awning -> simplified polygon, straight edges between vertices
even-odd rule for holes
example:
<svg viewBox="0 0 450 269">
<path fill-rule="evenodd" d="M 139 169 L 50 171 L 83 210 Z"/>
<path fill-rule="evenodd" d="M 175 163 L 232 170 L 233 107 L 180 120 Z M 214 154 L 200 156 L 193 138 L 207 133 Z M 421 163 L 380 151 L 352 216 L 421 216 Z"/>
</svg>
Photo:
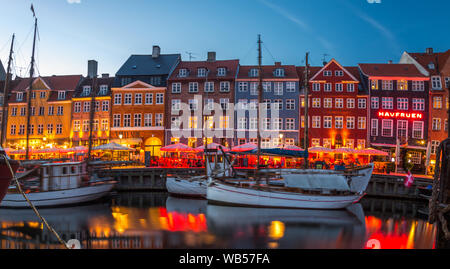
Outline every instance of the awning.
<svg viewBox="0 0 450 269">
<path fill-rule="evenodd" d="M 144 141 L 140 138 L 126 138 L 122 139 L 114 139 L 110 141 L 119 144 L 136 145 L 138 145 L 142 143 Z"/>
</svg>

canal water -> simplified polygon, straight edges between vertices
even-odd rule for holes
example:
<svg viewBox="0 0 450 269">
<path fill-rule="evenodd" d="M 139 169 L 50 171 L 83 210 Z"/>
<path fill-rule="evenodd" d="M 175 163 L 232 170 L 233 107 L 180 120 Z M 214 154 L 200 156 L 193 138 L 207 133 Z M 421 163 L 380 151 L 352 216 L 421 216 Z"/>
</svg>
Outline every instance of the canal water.
<svg viewBox="0 0 450 269">
<path fill-rule="evenodd" d="M 64 240 L 75 239 L 80 240 L 82 248 L 87 249 L 241 249 L 356 249 L 372 248 L 393 249 L 431 249 L 435 247 L 436 227 L 427 223 L 426 217 L 420 214 L 426 203 L 365 198 L 360 203 L 346 210 L 331 211 L 243 208 L 209 205 L 203 200 L 193 200 L 170 197 L 167 193 L 118 193 L 101 202 L 82 206 L 51 209 L 41 209 L 40 212 Z M 0 209 L 0 249 L 46 249 L 61 248 L 57 240 L 44 226 L 30 209 Z"/>
</svg>

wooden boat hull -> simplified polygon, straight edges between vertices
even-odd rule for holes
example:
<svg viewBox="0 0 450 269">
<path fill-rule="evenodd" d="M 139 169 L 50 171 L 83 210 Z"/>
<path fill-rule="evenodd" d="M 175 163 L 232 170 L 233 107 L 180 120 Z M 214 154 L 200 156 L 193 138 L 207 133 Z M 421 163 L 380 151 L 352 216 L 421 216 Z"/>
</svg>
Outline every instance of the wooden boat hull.
<svg viewBox="0 0 450 269">
<path fill-rule="evenodd" d="M 55 191 L 44 192 L 28 193 L 27 196 L 34 206 L 39 207 L 53 207 L 77 204 L 94 201 L 103 197 L 110 193 L 114 186 L 113 182 L 90 186 L 71 189 Z M 19 208 L 29 207 L 29 205 L 21 193 L 7 193 L 0 207 Z"/>
<path fill-rule="evenodd" d="M 194 180 L 182 179 L 174 177 L 167 177 L 166 182 L 166 187 L 169 193 L 174 196 L 184 197 L 201 198 L 206 198 L 207 180 Z"/>
<path fill-rule="evenodd" d="M 13 174 L 12 176 L 9 168 L 3 157 L 0 157 L 0 204 L 1 204 L 7 192 L 13 178 Z M 19 162 L 15 160 L 9 160 L 9 162 L 14 173 L 16 172 L 19 166 Z"/>
<path fill-rule="evenodd" d="M 216 204 L 238 206 L 260 207 L 271 208 L 289 208 L 312 209 L 343 209 L 360 200 L 363 195 L 354 194 L 344 195 L 316 195 L 293 192 L 289 192 L 267 188 L 255 189 L 257 188 L 246 187 L 218 182 L 212 182 L 207 189 L 207 198 L 209 203 Z"/>
</svg>

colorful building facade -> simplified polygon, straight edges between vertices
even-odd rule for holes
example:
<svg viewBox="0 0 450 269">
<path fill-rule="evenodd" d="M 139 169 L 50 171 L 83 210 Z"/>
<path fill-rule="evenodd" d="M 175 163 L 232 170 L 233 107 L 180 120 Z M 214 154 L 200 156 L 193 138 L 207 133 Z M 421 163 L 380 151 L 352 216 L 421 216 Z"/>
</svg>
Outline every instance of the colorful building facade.
<svg viewBox="0 0 450 269">
<path fill-rule="evenodd" d="M 340 148 L 344 147 L 353 149 L 356 148 L 364 149 L 368 144 L 368 93 L 363 90 L 360 86 L 360 75 L 357 67 L 344 67 L 338 63 L 334 58 L 322 67 L 310 67 L 309 92 L 308 98 L 309 103 L 308 118 L 309 129 L 308 142 L 308 147 L 316 147 L 320 146 L 330 148 Z M 305 118 L 305 97 L 303 92 L 300 97 L 301 107 L 300 111 L 301 127 L 300 137 L 304 138 Z M 304 77 L 304 67 L 297 68 L 300 78 Z"/>
</svg>

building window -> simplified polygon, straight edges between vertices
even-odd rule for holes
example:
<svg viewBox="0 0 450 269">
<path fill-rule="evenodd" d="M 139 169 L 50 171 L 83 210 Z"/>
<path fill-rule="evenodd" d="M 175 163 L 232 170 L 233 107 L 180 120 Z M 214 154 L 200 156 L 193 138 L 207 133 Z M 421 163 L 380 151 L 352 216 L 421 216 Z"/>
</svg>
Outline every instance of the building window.
<svg viewBox="0 0 450 269">
<path fill-rule="evenodd" d="M 152 105 L 153 103 L 153 93 L 146 93 L 145 96 L 145 104 L 148 105 Z"/>
<path fill-rule="evenodd" d="M 107 119 L 102 119 L 101 122 L 101 130 L 103 131 L 107 131 L 109 128 L 109 120 Z"/>
<path fill-rule="evenodd" d="M 370 80 L 371 85 L 371 89 L 374 90 L 378 90 L 379 88 L 378 84 L 378 80 Z"/>
<path fill-rule="evenodd" d="M 19 125 L 19 130 L 18 134 L 21 135 L 25 134 L 25 125 Z"/>
<path fill-rule="evenodd" d="M 197 76 L 200 77 L 205 77 L 207 72 L 206 73 L 206 68 L 198 68 L 197 71 L 198 72 Z"/>
<path fill-rule="evenodd" d="M 16 133 L 16 125 L 11 125 L 10 130 L 10 135 L 15 135 Z"/>
<path fill-rule="evenodd" d="M 42 91 L 40 93 L 40 98 L 42 99 L 46 98 L 46 92 Z"/>
<path fill-rule="evenodd" d="M 121 127 L 121 114 L 114 114 L 113 117 L 113 127 Z"/>
<path fill-rule="evenodd" d="M 122 94 L 115 94 L 114 97 L 114 104 L 116 105 L 120 105 L 122 101 Z"/>
<path fill-rule="evenodd" d="M 324 98 L 324 108 L 332 108 L 332 98 Z"/>
<path fill-rule="evenodd" d="M 48 109 L 48 115 L 50 116 L 54 115 L 54 106 L 49 106 Z"/>
<path fill-rule="evenodd" d="M 181 83 L 172 83 L 172 93 L 181 93 Z"/>
<path fill-rule="evenodd" d="M 83 132 L 88 132 L 89 130 L 89 120 L 83 120 L 83 125 L 82 129 L 83 127 Z"/>
<path fill-rule="evenodd" d="M 295 110 L 296 105 L 295 104 L 295 99 L 287 99 L 286 102 L 286 110 Z"/>
<path fill-rule="evenodd" d="M 424 122 L 420 121 L 414 121 L 413 124 L 412 133 L 412 137 L 416 139 L 423 139 L 423 132 Z"/>
<path fill-rule="evenodd" d="M 332 128 L 332 117 L 330 116 L 324 116 L 324 121 L 323 128 Z"/>
<path fill-rule="evenodd" d="M 393 90 L 393 81 L 391 80 L 382 80 L 382 90 Z"/>
<path fill-rule="evenodd" d="M 87 101 L 83 103 L 83 112 L 90 112 L 90 102 Z"/>
<path fill-rule="evenodd" d="M 144 127 L 151 127 L 152 125 L 152 113 L 148 113 L 144 114 Z"/>
<path fill-rule="evenodd" d="M 51 135 L 53 132 L 53 124 L 47 124 L 47 134 Z"/>
<path fill-rule="evenodd" d="M 312 128 L 321 128 L 321 117 L 319 116 L 313 116 L 312 119 Z"/>
<path fill-rule="evenodd" d="M 250 118 L 249 121 L 249 129 L 252 130 L 257 130 L 257 126 L 258 122 L 257 118 Z"/>
<path fill-rule="evenodd" d="M 381 135 L 384 137 L 392 137 L 393 135 L 393 120 L 387 119 L 383 119 L 382 122 L 382 131 Z"/>
<path fill-rule="evenodd" d="M 130 93 L 126 93 L 124 96 L 124 104 L 127 105 L 131 105 L 132 103 L 132 94 Z"/>
<path fill-rule="evenodd" d="M 238 84 L 238 88 L 239 92 L 247 92 L 248 90 L 248 83 L 246 82 L 239 82 Z"/>
<path fill-rule="evenodd" d="M 347 86 L 347 92 L 354 92 L 355 90 L 355 85 L 352 83 L 348 83 Z"/>
<path fill-rule="evenodd" d="M 331 148 L 332 144 L 332 140 L 329 138 L 324 138 L 323 141 L 323 147 L 330 148 Z"/>
<path fill-rule="evenodd" d="M 286 125 L 285 128 L 286 126 L 286 130 L 295 130 L 295 119 L 291 118 L 287 118 L 285 121 Z"/>
<path fill-rule="evenodd" d="M 281 99 L 275 99 L 277 100 L 273 100 L 273 104 L 272 109 L 277 110 L 282 110 L 283 108 L 283 100 Z"/>
<path fill-rule="evenodd" d="M 397 134 L 398 138 L 403 138 L 403 139 L 408 137 L 408 121 L 404 120 L 398 120 L 397 123 Z"/>
<path fill-rule="evenodd" d="M 39 114 L 37 115 L 42 116 L 45 114 L 45 107 L 39 107 Z"/>
<path fill-rule="evenodd" d="M 83 88 L 81 96 L 84 97 L 89 96 L 91 92 L 91 86 L 83 86 Z"/>
<path fill-rule="evenodd" d="M 278 82 L 274 83 L 274 95 L 283 95 L 283 83 L 281 82 Z"/>
<path fill-rule="evenodd" d="M 225 76 L 226 74 L 226 68 L 222 67 L 218 68 L 217 72 L 217 76 Z"/>
<path fill-rule="evenodd" d="M 189 85 L 189 93 L 197 93 L 198 91 L 198 82 L 190 82 Z"/>
<path fill-rule="evenodd" d="M 142 103 L 142 93 L 136 93 L 135 96 L 135 105 L 141 105 Z"/>
<path fill-rule="evenodd" d="M 189 102 L 190 111 L 191 110 L 197 110 L 198 108 L 198 100 L 196 99 L 189 99 L 188 103 Z M 172 104 L 173 106 L 173 103 Z"/>
<path fill-rule="evenodd" d="M 134 114 L 134 127 L 141 127 L 142 125 L 142 114 Z"/>
<path fill-rule="evenodd" d="M 222 109 L 222 110 L 226 110 L 229 109 L 229 99 L 227 98 L 221 98 L 220 101 L 220 105 Z"/>
<path fill-rule="evenodd" d="M 227 116 L 220 116 L 220 129 L 225 129 L 229 128 L 229 118 L 231 117 Z"/>
<path fill-rule="evenodd" d="M 81 102 L 75 102 L 74 105 L 74 113 L 78 113 L 81 112 Z"/>
<path fill-rule="evenodd" d="M 372 119 L 371 122 L 371 136 L 378 136 L 378 119 Z"/>
<path fill-rule="evenodd" d="M 435 131 L 440 131 L 441 129 L 441 118 L 433 118 L 432 121 L 432 130 Z"/>
<path fill-rule="evenodd" d="M 74 122 L 74 126 L 73 128 L 74 132 L 79 132 L 80 130 L 80 122 L 79 120 L 75 120 Z"/>
<path fill-rule="evenodd" d="M 60 115 L 64 115 L 63 114 L 64 107 L 62 106 L 58 106 L 57 109 L 57 115 L 62 116 Z"/>
<path fill-rule="evenodd" d="M 12 107 L 11 110 L 11 116 L 16 116 L 17 114 L 17 107 Z"/>
<path fill-rule="evenodd" d="M 431 78 L 432 84 L 432 89 L 435 90 L 442 90 L 441 78 L 438 76 L 434 76 Z"/>
<path fill-rule="evenodd" d="M 206 82 L 204 85 L 204 91 L 207 92 L 214 92 L 214 82 Z"/>
<path fill-rule="evenodd" d="M 320 83 L 313 83 L 312 86 L 312 90 L 315 91 L 320 91 Z"/>
<path fill-rule="evenodd" d="M 433 140 L 432 142 L 431 140 L 431 154 L 436 154 L 437 152 L 437 150 L 440 144 L 440 141 Z"/>
<path fill-rule="evenodd" d="M 156 96 L 156 105 L 159 105 L 164 104 L 164 93 L 157 93 Z"/>
<path fill-rule="evenodd" d="M 408 81 L 406 80 L 398 80 L 397 83 L 397 90 L 403 91 L 407 91 L 408 89 Z"/>
<path fill-rule="evenodd" d="M 264 118 L 263 121 L 263 130 L 270 130 L 271 126 L 270 118 Z"/>
<path fill-rule="evenodd" d="M 324 86 L 324 92 L 331 92 L 332 90 L 332 84 L 330 83 L 325 83 Z"/>
<path fill-rule="evenodd" d="M 327 77 L 331 77 L 332 75 L 332 71 L 328 70 L 325 70 L 323 73 L 324 76 Z"/>
<path fill-rule="evenodd" d="M 22 101 L 23 99 L 23 92 L 17 92 L 16 95 L 16 101 Z"/>
<path fill-rule="evenodd" d="M 155 126 L 159 127 L 163 126 L 163 114 L 161 113 L 156 113 L 155 116 Z"/>
<path fill-rule="evenodd" d="M 181 100 L 179 99 L 172 99 L 172 104 L 171 108 L 172 112 L 177 113 L 178 113 L 178 112 L 181 108 Z"/>
<path fill-rule="evenodd" d="M 243 117 L 241 118 L 239 118 L 238 121 L 238 129 L 243 130 L 245 130 L 247 127 L 247 118 Z"/>
<path fill-rule="evenodd" d="M 273 130 L 282 130 L 283 128 L 283 119 L 279 118 L 274 118 L 273 121 Z"/>
<path fill-rule="evenodd" d="M 99 95 L 103 95 L 102 96 L 107 94 L 108 89 L 108 85 L 100 85 L 99 94 Z"/>
<path fill-rule="evenodd" d="M 109 101 L 103 101 L 102 104 L 102 111 L 109 111 Z"/>
<path fill-rule="evenodd" d="M 283 68 L 278 68 L 275 70 L 275 74 L 273 74 L 277 77 L 283 77 L 285 76 L 285 72 Z"/>
<path fill-rule="evenodd" d="M 338 92 L 343 92 L 343 84 L 341 83 L 336 83 L 335 86 L 335 91 Z"/>
<path fill-rule="evenodd" d="M 412 103 L 412 109 L 418 111 L 424 111 L 425 109 L 425 99 L 421 98 L 413 98 Z"/>
<path fill-rule="evenodd" d="M 349 148 L 352 148 L 353 150 L 354 146 L 354 139 L 347 139 L 345 142 L 345 146 Z"/>
<path fill-rule="evenodd" d="M 321 99 L 319 98 L 313 98 L 312 101 L 312 107 L 315 108 L 320 108 L 321 103 Z"/>
<path fill-rule="evenodd" d="M 123 127 L 131 127 L 131 114 L 124 114 L 123 117 Z"/>
<path fill-rule="evenodd" d="M 347 117 L 346 120 L 346 125 L 347 129 L 354 129 L 355 127 L 355 117 Z"/>
<path fill-rule="evenodd" d="M 393 97 L 382 97 L 382 109 L 393 109 Z"/>
<path fill-rule="evenodd" d="M 286 85 L 286 92 L 295 92 L 296 90 L 296 83 L 294 82 L 287 82 Z"/>
<path fill-rule="evenodd" d="M 66 92 L 64 91 L 58 91 L 58 100 L 64 100 L 66 97 Z"/>
<path fill-rule="evenodd" d="M 344 74 L 345 73 L 341 70 L 336 70 L 335 72 L 335 76 L 340 77 L 342 77 Z"/>
<path fill-rule="evenodd" d="M 355 108 L 355 99 L 351 98 L 349 98 L 346 100 L 347 104 L 347 108 L 351 109 Z"/>
<path fill-rule="evenodd" d="M 264 92 L 270 92 L 272 91 L 271 82 L 263 82 L 263 88 Z"/>
<path fill-rule="evenodd" d="M 335 119 L 335 128 L 338 129 L 343 129 L 343 117 L 341 116 L 336 116 Z"/>
<path fill-rule="evenodd" d="M 56 127 L 56 134 L 62 134 L 63 127 L 62 124 L 57 124 Z"/>
<path fill-rule="evenodd" d="M 424 81 L 412 81 L 412 91 L 424 91 Z"/>
<path fill-rule="evenodd" d="M 366 109 L 366 99 L 364 98 L 359 98 L 358 101 L 358 108 L 361 109 Z"/>
<path fill-rule="evenodd" d="M 397 98 L 397 109 L 400 110 L 408 110 L 408 98 Z"/>
<path fill-rule="evenodd" d="M 436 109 L 440 109 L 442 108 L 443 98 L 440 96 L 437 96 L 433 97 L 433 108 Z"/>
<path fill-rule="evenodd" d="M 358 129 L 362 129 L 360 130 L 366 129 L 366 117 L 358 117 Z"/>
<path fill-rule="evenodd" d="M 220 92 L 230 92 L 230 82 L 226 81 L 222 81 L 221 83 L 220 81 Z"/>
<path fill-rule="evenodd" d="M 371 97 L 371 108 L 374 109 L 379 109 L 379 98 L 377 97 Z"/>
<path fill-rule="evenodd" d="M 343 103 L 343 99 L 341 98 L 336 98 L 335 101 L 335 108 L 342 108 L 344 107 Z"/>
<path fill-rule="evenodd" d="M 366 141 L 363 139 L 358 139 L 357 142 L 357 147 L 361 149 L 364 149 L 365 147 Z"/>
<path fill-rule="evenodd" d="M 250 95 L 258 95 L 258 83 L 254 82 L 251 82 L 250 85 Z"/>
<path fill-rule="evenodd" d="M 258 77 L 259 75 L 259 70 L 254 68 L 252 68 L 251 70 L 250 68 L 249 76 L 252 77 Z"/>
<path fill-rule="evenodd" d="M 187 77 L 187 69 L 180 69 L 178 73 L 178 77 Z"/>
</svg>

